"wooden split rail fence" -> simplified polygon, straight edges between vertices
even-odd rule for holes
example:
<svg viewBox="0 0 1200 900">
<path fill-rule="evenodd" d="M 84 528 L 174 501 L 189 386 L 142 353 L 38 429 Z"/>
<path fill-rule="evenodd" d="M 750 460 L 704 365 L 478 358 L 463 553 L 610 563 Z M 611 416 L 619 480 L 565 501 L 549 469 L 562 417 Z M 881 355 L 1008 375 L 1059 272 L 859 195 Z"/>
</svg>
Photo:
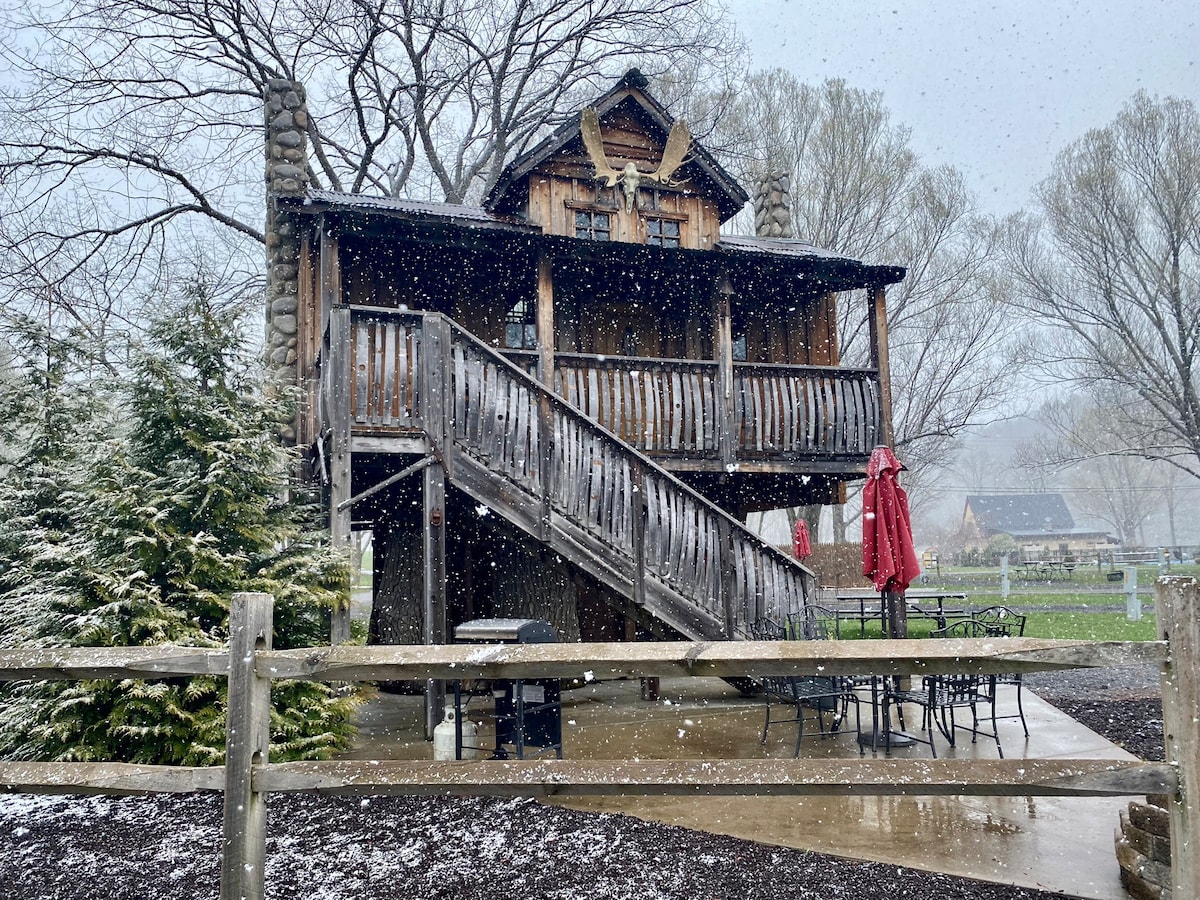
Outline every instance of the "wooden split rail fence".
<svg viewBox="0 0 1200 900">
<path fill-rule="evenodd" d="M 1156 585 L 1159 640 L 1145 643 L 1065 641 L 1024 638 L 958 640 L 727 642 L 329 647 L 272 652 L 272 597 L 264 594 L 234 595 L 229 651 L 182 648 L 87 648 L 0 651 L 0 680 L 152 678 L 221 673 L 230 679 L 226 766 L 196 768 L 100 763 L 0 762 L 0 789 L 12 792 L 121 794 L 223 790 L 225 794 L 221 897 L 261 900 L 265 890 L 266 804 L 269 793 L 307 791 L 340 794 L 476 794 L 528 796 L 602 794 L 693 795 L 799 795 L 804 794 L 1090 796 L 1165 794 L 1170 798 L 1173 897 L 1200 897 L 1200 717 L 1200 587 L 1194 578 L 1163 578 Z M 1143 663 L 1161 666 L 1167 762 L 1077 759 L 996 760 L 912 759 L 683 760 L 355 761 L 269 763 L 268 716 L 272 680 L 299 679 L 345 682 L 369 680 L 565 677 L 679 676 L 752 677 L 771 674 L 931 674 L 951 672 L 1003 673 Z"/>
</svg>

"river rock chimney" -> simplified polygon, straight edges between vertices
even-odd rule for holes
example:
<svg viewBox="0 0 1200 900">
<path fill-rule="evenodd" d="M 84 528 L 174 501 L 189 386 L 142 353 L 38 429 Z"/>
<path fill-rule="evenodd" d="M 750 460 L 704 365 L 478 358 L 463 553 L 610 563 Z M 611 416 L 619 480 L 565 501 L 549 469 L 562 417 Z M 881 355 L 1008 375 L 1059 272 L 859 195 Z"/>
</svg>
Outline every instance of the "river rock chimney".
<svg viewBox="0 0 1200 900">
<path fill-rule="evenodd" d="M 785 172 L 774 172 L 756 181 L 754 199 L 755 235 L 761 238 L 789 239 L 795 237 L 792 225 L 790 205 L 790 174 Z"/>
<path fill-rule="evenodd" d="M 304 86 L 287 79 L 269 79 L 264 100 L 265 126 L 265 149 L 266 215 L 265 234 L 267 271 L 266 292 L 266 330 L 268 366 L 280 386 L 291 386 L 297 384 L 297 328 L 300 243 L 297 225 L 292 216 L 277 210 L 274 198 L 285 195 L 303 195 L 310 181 L 307 153 L 308 114 Z M 294 439 L 294 433 L 282 435 L 286 439 Z"/>
</svg>

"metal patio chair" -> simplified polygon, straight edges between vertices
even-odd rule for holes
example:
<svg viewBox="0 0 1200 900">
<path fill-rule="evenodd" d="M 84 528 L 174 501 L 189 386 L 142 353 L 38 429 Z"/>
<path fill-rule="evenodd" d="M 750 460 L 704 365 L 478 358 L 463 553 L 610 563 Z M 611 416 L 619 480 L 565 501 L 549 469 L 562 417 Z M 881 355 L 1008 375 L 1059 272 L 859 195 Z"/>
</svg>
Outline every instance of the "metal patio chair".
<svg viewBox="0 0 1200 900">
<path fill-rule="evenodd" d="M 1023 636 L 1027 617 L 1004 605 L 995 605 L 971 614 L 971 619 L 983 623 L 985 630 L 984 636 L 1013 637 Z M 997 685 L 1015 685 L 1016 694 L 1017 713 L 1000 715 L 996 718 L 1019 718 L 1025 735 L 1030 736 L 1023 709 L 1022 696 L 1022 675 L 1018 673 L 1004 673 L 996 676 Z"/>
<path fill-rule="evenodd" d="M 849 680 L 840 676 L 763 676 L 758 679 L 766 704 L 764 729 L 760 742 L 765 745 L 771 725 L 796 723 L 797 733 L 794 757 L 799 756 L 804 733 L 805 711 L 809 710 L 815 713 L 821 736 L 830 736 L 847 732 L 839 727 L 848 718 L 848 708 L 851 703 L 855 706 L 856 734 L 861 733 L 861 717 L 858 697 Z M 789 640 L 789 627 L 765 618 L 750 625 L 754 640 Z M 826 718 L 831 712 L 834 718 L 827 728 Z M 783 710 L 773 717 L 772 706 Z"/>
<path fill-rule="evenodd" d="M 932 757 L 937 757 L 934 736 L 935 726 L 953 749 L 959 731 L 971 733 L 973 744 L 980 735 L 995 740 L 999 757 L 1004 757 L 996 723 L 995 701 L 997 677 L 992 675 L 947 674 L 922 677 L 921 688 L 902 689 L 889 679 L 883 697 L 885 722 L 890 722 L 892 708 L 902 731 L 906 731 L 903 708 L 905 703 L 919 706 L 922 711 L 921 727 L 926 737 L 910 734 L 911 739 L 930 745 Z M 972 619 L 965 619 L 931 633 L 934 637 L 967 638 L 988 636 L 985 625 Z M 985 718 L 991 721 L 991 731 L 982 729 L 979 711 L 980 706 L 986 707 L 990 714 Z M 970 725 L 958 722 L 957 710 L 970 710 L 971 720 Z M 885 733 L 885 749 L 890 750 L 891 731 Z"/>
</svg>

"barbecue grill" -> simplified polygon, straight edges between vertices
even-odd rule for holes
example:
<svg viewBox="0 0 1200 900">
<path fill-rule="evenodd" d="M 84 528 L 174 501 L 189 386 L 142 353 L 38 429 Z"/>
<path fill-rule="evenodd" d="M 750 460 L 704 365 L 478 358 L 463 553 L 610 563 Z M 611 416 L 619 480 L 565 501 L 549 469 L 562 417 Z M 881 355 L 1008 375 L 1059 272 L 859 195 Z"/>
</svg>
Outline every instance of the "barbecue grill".
<svg viewBox="0 0 1200 900">
<path fill-rule="evenodd" d="M 562 759 L 561 688 L 560 679 L 496 679 L 490 685 L 493 707 L 492 717 L 495 727 L 495 742 L 492 759 L 524 758 L 528 748 L 537 748 L 539 755 L 553 750 Z M 509 618 L 491 618 L 468 621 L 457 626 L 454 631 L 455 642 L 471 644 L 524 644 L 558 642 L 559 635 L 550 623 L 542 620 Z M 460 726 L 456 736 L 456 758 L 462 758 L 461 728 L 463 697 L 461 681 L 455 681 L 456 720 Z M 483 693 L 477 685 L 467 696 L 467 702 Z"/>
</svg>

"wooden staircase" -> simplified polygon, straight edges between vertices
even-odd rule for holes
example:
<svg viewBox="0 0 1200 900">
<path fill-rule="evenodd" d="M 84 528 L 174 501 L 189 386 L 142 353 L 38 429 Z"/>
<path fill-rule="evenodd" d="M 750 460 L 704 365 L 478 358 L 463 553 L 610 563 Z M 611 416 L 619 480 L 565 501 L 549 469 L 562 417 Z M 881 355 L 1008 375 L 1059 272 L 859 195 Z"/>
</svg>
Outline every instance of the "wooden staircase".
<svg viewBox="0 0 1200 900">
<path fill-rule="evenodd" d="M 332 308 L 320 358 L 319 409 L 333 449 L 434 453 L 441 462 L 448 482 L 687 639 L 749 639 L 749 625 L 762 616 L 781 617 L 799 609 L 815 592 L 814 573 L 754 535 L 738 521 L 444 315 L 346 305 Z"/>
</svg>

